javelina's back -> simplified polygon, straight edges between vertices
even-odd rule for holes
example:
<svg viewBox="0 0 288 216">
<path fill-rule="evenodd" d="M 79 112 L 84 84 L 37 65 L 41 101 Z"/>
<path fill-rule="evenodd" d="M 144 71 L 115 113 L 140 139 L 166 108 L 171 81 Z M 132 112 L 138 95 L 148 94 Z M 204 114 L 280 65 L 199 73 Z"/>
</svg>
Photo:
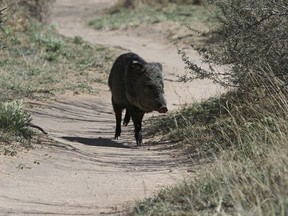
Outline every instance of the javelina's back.
<svg viewBox="0 0 288 216">
<path fill-rule="evenodd" d="M 114 102 L 120 105 L 127 106 L 128 102 L 126 94 L 125 75 L 128 70 L 132 70 L 132 65 L 133 61 L 142 62 L 140 63 L 146 64 L 146 61 L 136 54 L 134 53 L 127 53 L 119 56 L 115 61 L 113 65 L 109 76 L 109 80 L 108 82 L 112 95 Z"/>
</svg>

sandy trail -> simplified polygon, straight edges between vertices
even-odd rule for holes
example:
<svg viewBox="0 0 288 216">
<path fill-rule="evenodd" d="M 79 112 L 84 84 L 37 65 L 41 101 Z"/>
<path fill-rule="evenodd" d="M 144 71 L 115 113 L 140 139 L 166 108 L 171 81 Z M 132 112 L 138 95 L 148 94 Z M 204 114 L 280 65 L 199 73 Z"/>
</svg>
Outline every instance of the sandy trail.
<svg viewBox="0 0 288 216">
<path fill-rule="evenodd" d="M 83 95 L 59 98 L 54 104 L 48 104 L 33 110 L 34 123 L 44 128 L 56 142 L 62 143 L 62 147 L 46 146 L 25 152 L 20 153 L 14 157 L 0 156 L 0 215 L 89 215 L 112 214 L 118 215 L 125 214 L 122 206 L 137 200 L 150 196 L 165 186 L 173 184 L 188 175 L 183 159 L 173 157 L 173 152 L 166 150 L 166 144 L 150 145 L 148 141 L 141 147 L 136 147 L 133 137 L 133 129 L 131 125 L 124 128 L 121 140 L 117 142 L 111 139 L 114 135 L 114 116 L 110 100 L 110 93 L 106 85 L 100 95 L 90 96 Z M 206 81 L 187 84 L 178 83 L 176 75 L 185 73 L 184 65 L 177 53 L 176 47 L 168 43 L 165 38 L 157 33 L 142 34 L 130 31 L 109 31 L 99 32 L 86 27 L 86 22 L 91 16 L 100 15 L 104 8 L 108 7 L 116 1 L 96 0 L 86 0 L 80 3 L 75 0 L 57 0 L 53 16 L 53 21 L 62 34 L 70 37 L 79 36 L 90 42 L 112 46 L 120 46 L 137 53 L 149 61 L 158 61 L 164 65 L 165 86 L 166 96 L 170 110 L 176 109 L 183 104 L 204 98 L 216 93 L 219 88 Z M 200 62 L 199 57 L 194 53 L 189 54 L 194 61 Z M 155 39 L 156 34 L 159 40 Z"/>
</svg>

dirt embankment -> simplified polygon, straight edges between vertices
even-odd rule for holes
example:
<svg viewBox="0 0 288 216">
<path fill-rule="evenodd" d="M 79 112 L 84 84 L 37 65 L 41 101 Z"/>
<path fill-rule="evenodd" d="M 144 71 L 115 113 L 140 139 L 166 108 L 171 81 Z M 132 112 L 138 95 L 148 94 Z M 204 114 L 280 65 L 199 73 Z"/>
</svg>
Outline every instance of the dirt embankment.
<svg viewBox="0 0 288 216">
<path fill-rule="evenodd" d="M 123 129 L 123 134 L 120 141 L 115 141 L 111 139 L 114 135 L 114 115 L 112 109 L 108 87 L 103 85 L 101 94 L 93 96 L 82 95 L 74 96 L 64 96 L 57 99 L 55 103 L 45 105 L 41 108 L 33 109 L 33 115 L 34 123 L 44 128 L 53 139 L 49 147 L 37 148 L 28 152 L 23 152 L 14 157 L 0 156 L 0 215 L 83 215 L 116 214 L 123 205 L 151 195 L 163 187 L 174 183 L 188 175 L 187 170 L 181 159 L 173 157 L 173 152 L 165 150 L 166 144 L 162 144 L 150 146 L 148 141 L 141 147 L 136 147 L 133 138 L 133 129 L 131 125 Z M 143 29 L 138 31 L 107 31 L 99 32 L 87 27 L 86 22 L 92 16 L 101 15 L 104 9 L 116 1 L 98 0 L 86 0 L 81 2 L 74 0 L 57 0 L 53 16 L 53 20 L 61 34 L 72 37 L 79 36 L 88 41 L 109 46 L 120 46 L 126 49 L 137 53 L 149 61 L 157 61 L 163 64 L 164 68 L 166 98 L 170 110 L 174 110 L 187 103 L 202 99 L 216 93 L 218 88 L 210 82 L 205 81 L 186 84 L 177 82 L 177 75 L 185 72 L 183 62 L 177 53 L 177 49 L 156 32 L 144 33 Z M 195 61 L 200 62 L 199 56 L 191 52 L 189 57 Z"/>
</svg>

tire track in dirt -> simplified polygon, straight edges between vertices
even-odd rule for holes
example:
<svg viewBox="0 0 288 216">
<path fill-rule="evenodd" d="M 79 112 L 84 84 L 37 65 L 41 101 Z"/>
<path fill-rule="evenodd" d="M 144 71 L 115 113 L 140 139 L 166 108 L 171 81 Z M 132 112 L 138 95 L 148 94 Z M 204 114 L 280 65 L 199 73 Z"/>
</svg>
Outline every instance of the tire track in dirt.
<svg viewBox="0 0 288 216">
<path fill-rule="evenodd" d="M 173 152 L 164 149 L 168 146 L 162 144 L 149 146 L 149 141 L 143 147 L 136 147 L 133 135 L 133 129 L 131 125 L 123 128 L 123 133 L 120 141 L 110 140 L 114 135 L 115 120 L 110 101 L 110 93 L 106 85 L 100 95 L 90 96 L 82 95 L 59 98 L 53 103 L 33 109 L 33 123 L 44 128 L 55 141 L 56 147 L 50 145 L 25 152 L 21 152 L 17 156 L 9 158 L 0 155 L 0 215 L 74 215 L 125 214 L 122 206 L 135 201 L 150 196 L 165 186 L 171 185 L 188 175 L 182 158 L 171 157 Z M 85 26 L 87 19 L 96 14 L 100 15 L 102 10 L 116 1 L 96 0 L 86 0 L 81 2 L 74 0 L 57 0 L 53 17 L 53 21 L 57 24 L 60 33 L 70 37 L 79 36 L 90 42 L 112 46 L 122 46 L 139 54 L 149 61 L 158 61 L 163 64 L 165 73 L 166 96 L 170 110 L 178 108 L 180 104 L 204 98 L 216 92 L 216 87 L 207 82 L 194 83 L 189 85 L 179 84 L 175 75 L 183 73 L 184 66 L 181 58 L 177 55 L 176 48 L 170 45 L 162 38 L 155 40 L 152 35 L 142 35 L 141 37 L 133 32 L 124 33 L 120 31 L 108 32 L 97 32 Z M 195 61 L 201 61 L 195 55 Z"/>
</svg>

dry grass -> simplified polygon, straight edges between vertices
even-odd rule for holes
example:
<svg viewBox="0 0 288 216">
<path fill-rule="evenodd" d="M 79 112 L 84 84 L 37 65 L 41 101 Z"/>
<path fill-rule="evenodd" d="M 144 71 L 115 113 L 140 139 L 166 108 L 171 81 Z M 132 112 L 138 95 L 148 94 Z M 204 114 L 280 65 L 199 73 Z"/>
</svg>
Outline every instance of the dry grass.
<svg viewBox="0 0 288 216">
<path fill-rule="evenodd" d="M 67 91 L 71 91 L 76 94 L 83 92 L 90 93 L 97 93 L 97 86 L 106 82 L 112 61 L 120 50 L 106 48 L 102 46 L 95 46 L 85 42 L 80 38 L 68 39 L 58 34 L 53 27 L 36 24 L 24 19 L 16 19 L 15 23 L 11 21 L 7 22 L 0 35 L 4 39 L 1 44 L 3 48 L 0 51 L 0 80 L 1 86 L 0 91 L 2 100 L 9 100 L 19 98 L 27 98 L 40 100 L 49 98 Z"/>
<path fill-rule="evenodd" d="M 194 180 L 183 183 L 173 188 L 163 190 L 156 196 L 138 203 L 132 214 L 137 215 L 244 215 L 274 216 L 279 215 L 287 216 L 288 212 L 288 159 L 287 145 L 288 141 L 288 124 L 287 120 L 288 100 L 287 94 L 275 94 L 264 97 L 256 102 L 251 98 L 242 97 L 231 93 L 218 99 L 212 99 L 193 106 L 181 112 L 175 113 L 157 123 L 158 131 L 155 126 L 152 133 L 159 133 L 159 127 L 171 138 L 179 141 L 186 149 L 196 163 L 200 158 L 210 165 L 203 164 L 204 169 L 198 173 L 198 177 Z"/>
</svg>

